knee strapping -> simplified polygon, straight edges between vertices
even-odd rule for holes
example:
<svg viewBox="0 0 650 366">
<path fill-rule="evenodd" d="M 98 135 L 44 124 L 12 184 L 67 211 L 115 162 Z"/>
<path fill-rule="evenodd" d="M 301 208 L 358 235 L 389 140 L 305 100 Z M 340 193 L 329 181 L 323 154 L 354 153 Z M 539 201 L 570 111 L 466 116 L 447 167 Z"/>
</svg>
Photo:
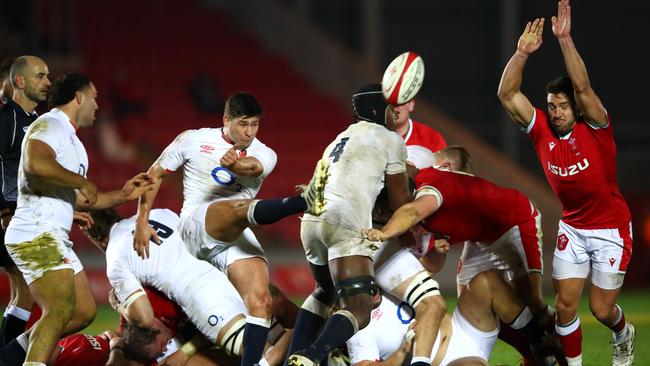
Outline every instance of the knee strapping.
<svg viewBox="0 0 650 366">
<path fill-rule="evenodd" d="M 426 272 L 421 272 L 415 276 L 405 291 L 405 295 L 403 300 L 409 304 L 414 308 L 425 298 L 433 296 L 440 295 L 439 284 Z"/>
<path fill-rule="evenodd" d="M 370 276 L 360 276 L 356 277 L 350 278 L 337 282 L 336 286 L 336 291 L 339 299 L 344 297 L 348 297 L 364 293 L 369 294 L 371 297 L 377 294 L 379 290 L 375 282 L 374 277 Z"/>
<path fill-rule="evenodd" d="M 241 318 L 236 321 L 226 332 L 223 337 L 219 345 L 224 350 L 230 355 L 241 356 L 241 348 L 243 341 L 244 334 L 244 330 L 246 323 L 245 318 Z"/>
</svg>

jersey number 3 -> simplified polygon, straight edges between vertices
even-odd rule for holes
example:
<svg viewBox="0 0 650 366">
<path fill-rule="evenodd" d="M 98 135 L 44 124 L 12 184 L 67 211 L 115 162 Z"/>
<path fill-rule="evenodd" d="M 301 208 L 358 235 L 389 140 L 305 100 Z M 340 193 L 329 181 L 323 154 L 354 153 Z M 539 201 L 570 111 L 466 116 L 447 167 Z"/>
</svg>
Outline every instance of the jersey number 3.
<svg viewBox="0 0 650 366">
<path fill-rule="evenodd" d="M 173 233 L 173 229 L 159 222 L 153 220 L 149 220 L 149 223 L 156 232 L 156 233 L 160 239 L 165 239 L 170 237 Z M 151 240 L 153 241 L 153 237 Z"/>
<path fill-rule="evenodd" d="M 344 150 L 346 144 L 349 139 L 349 137 L 343 137 L 340 142 L 336 144 L 334 148 L 330 154 L 329 157 L 333 157 L 333 163 L 336 163 L 339 159 Z"/>
</svg>

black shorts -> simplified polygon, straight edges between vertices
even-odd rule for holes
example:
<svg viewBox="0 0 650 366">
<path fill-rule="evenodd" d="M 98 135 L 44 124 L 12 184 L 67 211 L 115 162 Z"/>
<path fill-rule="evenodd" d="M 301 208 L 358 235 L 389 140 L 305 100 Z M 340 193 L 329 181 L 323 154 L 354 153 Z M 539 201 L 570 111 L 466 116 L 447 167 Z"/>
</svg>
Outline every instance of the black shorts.
<svg viewBox="0 0 650 366">
<path fill-rule="evenodd" d="M 4 230 L 0 229 L 0 267 L 14 267 L 16 266 L 12 259 L 7 251 L 4 240 L 5 233 Z"/>
</svg>

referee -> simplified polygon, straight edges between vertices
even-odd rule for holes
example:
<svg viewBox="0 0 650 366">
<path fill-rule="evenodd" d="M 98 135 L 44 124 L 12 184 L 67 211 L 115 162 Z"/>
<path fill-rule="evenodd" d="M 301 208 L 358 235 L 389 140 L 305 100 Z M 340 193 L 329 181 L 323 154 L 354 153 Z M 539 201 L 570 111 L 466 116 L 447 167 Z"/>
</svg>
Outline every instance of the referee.
<svg viewBox="0 0 650 366">
<path fill-rule="evenodd" d="M 2 229 L 0 233 L 2 240 L 0 247 L 0 266 L 5 268 L 9 276 L 11 291 L 11 298 L 0 327 L 0 347 L 24 332 L 33 303 L 32 297 L 20 271 L 15 265 L 8 254 L 4 242 L 4 231 L 7 227 L 16 207 L 17 193 L 17 174 L 21 153 L 21 147 L 25 132 L 33 121 L 38 117 L 35 109 L 39 103 L 45 101 L 51 84 L 48 78 L 49 72 L 48 67 L 42 59 L 32 56 L 22 56 L 15 59 L 11 65 L 9 73 L 14 95 L 5 95 L 5 102 L 0 108 L 0 168 L 2 195 L 0 202 L 0 212 Z"/>
</svg>

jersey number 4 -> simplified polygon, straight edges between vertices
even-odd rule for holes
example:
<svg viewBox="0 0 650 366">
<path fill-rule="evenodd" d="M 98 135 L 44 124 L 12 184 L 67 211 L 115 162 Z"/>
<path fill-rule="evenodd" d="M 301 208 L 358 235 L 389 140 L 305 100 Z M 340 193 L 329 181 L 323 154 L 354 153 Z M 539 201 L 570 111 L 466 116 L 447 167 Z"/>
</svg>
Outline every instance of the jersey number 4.
<svg viewBox="0 0 650 366">
<path fill-rule="evenodd" d="M 330 154 L 329 157 L 333 157 L 333 163 L 337 162 L 339 160 L 340 156 L 343 152 L 346 144 L 349 139 L 349 137 L 343 137 L 340 142 L 336 144 L 334 148 Z"/>
</svg>

